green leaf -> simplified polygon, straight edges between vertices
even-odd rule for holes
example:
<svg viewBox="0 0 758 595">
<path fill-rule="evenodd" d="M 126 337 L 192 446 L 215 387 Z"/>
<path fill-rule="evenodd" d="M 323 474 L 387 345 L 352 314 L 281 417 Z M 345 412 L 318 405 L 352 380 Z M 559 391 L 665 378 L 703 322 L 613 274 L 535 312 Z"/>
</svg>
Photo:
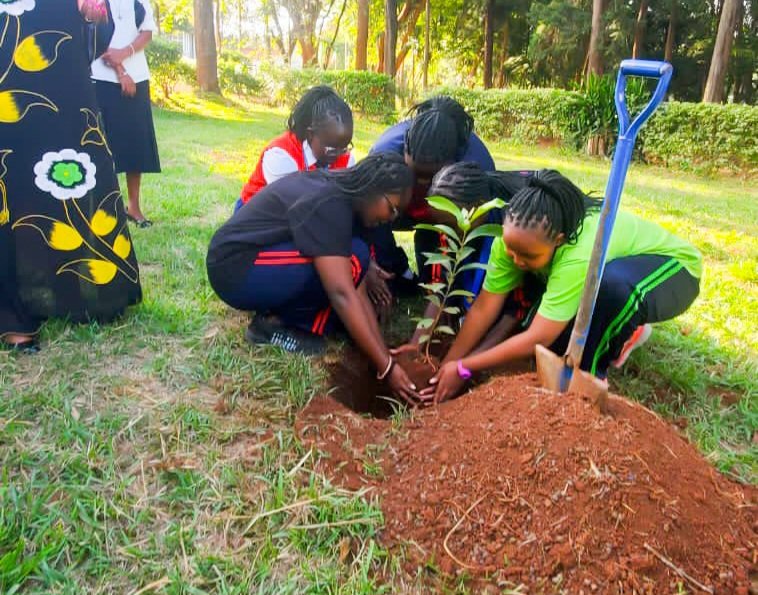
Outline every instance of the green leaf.
<svg viewBox="0 0 758 595">
<path fill-rule="evenodd" d="M 427 342 L 431 339 L 431 335 L 427 335 L 429 334 L 425 335 L 422 335 L 419 339 L 419 344 L 423 344 Z"/>
<path fill-rule="evenodd" d="M 484 224 L 474 229 L 466 238 L 466 244 L 471 240 L 481 237 L 500 237 L 503 232 L 502 226 L 498 224 Z"/>
<path fill-rule="evenodd" d="M 439 292 L 446 287 L 446 283 L 437 282 L 439 283 L 420 283 L 419 286 L 430 291 L 434 293 L 438 293 Z"/>
<path fill-rule="evenodd" d="M 432 324 L 435 321 L 431 318 L 424 318 L 420 320 L 419 320 L 417 324 L 417 328 L 420 329 L 424 330 L 430 328 Z"/>
<path fill-rule="evenodd" d="M 476 263 L 469 263 L 459 268 L 458 273 L 463 272 L 467 270 L 472 270 L 476 269 L 483 270 L 487 271 L 489 268 L 488 264 Z"/>
<path fill-rule="evenodd" d="M 426 256 L 425 264 L 428 265 L 439 264 L 443 266 L 448 270 L 452 270 L 452 258 L 444 254 L 432 253 L 424 252 L 426 253 L 422 253 Z"/>
<path fill-rule="evenodd" d="M 439 297 L 435 294 L 428 294 L 425 298 L 427 301 L 433 304 L 438 308 L 442 307 L 441 306 L 441 301 Z"/>
<path fill-rule="evenodd" d="M 449 326 L 445 325 L 441 325 L 436 327 L 434 332 L 455 336 L 455 331 Z"/>
<path fill-rule="evenodd" d="M 470 291 L 461 289 L 456 289 L 451 292 L 448 297 L 458 297 L 458 296 L 462 297 L 471 298 L 475 297 L 474 293 Z"/>
<path fill-rule="evenodd" d="M 492 210 L 495 209 L 503 208 L 506 204 L 504 200 L 497 198 L 495 198 L 477 207 L 470 219 L 471 221 L 475 221 L 482 216 L 485 215 Z"/>
<path fill-rule="evenodd" d="M 466 260 L 466 259 L 477 251 L 473 248 L 469 247 L 464 247 L 457 253 L 456 258 L 457 262 L 462 262 Z"/>
<path fill-rule="evenodd" d="M 460 308 L 456 306 L 448 306 L 443 309 L 443 312 L 448 313 L 446 314 L 456 315 L 460 314 Z"/>
<path fill-rule="evenodd" d="M 426 230 L 436 232 L 447 236 L 453 239 L 459 244 L 461 240 L 460 237 L 456 230 L 451 227 L 447 225 L 441 224 L 427 224 L 421 223 L 414 226 L 414 229 L 421 230 Z"/>
<path fill-rule="evenodd" d="M 460 208 L 447 198 L 440 196 L 429 196 L 426 200 L 434 209 L 446 212 L 453 215 L 458 223 L 459 227 L 464 228 L 464 219 Z"/>
</svg>

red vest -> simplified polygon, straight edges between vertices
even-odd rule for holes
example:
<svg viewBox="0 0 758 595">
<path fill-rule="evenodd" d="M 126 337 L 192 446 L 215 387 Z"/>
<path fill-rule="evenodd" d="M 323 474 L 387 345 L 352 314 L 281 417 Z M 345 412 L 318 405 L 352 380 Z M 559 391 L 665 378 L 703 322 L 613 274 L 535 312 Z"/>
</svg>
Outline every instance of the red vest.
<svg viewBox="0 0 758 595">
<path fill-rule="evenodd" d="M 258 193 L 263 187 L 267 185 L 263 172 L 263 155 L 268 150 L 274 148 L 280 148 L 287 152 L 295 161 L 297 165 L 298 171 L 312 170 L 316 169 L 316 165 L 314 164 L 306 168 L 303 144 L 292 131 L 288 131 L 272 140 L 262 152 L 255 169 L 243 189 L 240 197 L 243 203 L 247 203 L 251 197 Z M 329 169 L 343 169 L 347 167 L 350 159 L 350 152 L 338 157 L 334 163 L 329 166 Z"/>
</svg>

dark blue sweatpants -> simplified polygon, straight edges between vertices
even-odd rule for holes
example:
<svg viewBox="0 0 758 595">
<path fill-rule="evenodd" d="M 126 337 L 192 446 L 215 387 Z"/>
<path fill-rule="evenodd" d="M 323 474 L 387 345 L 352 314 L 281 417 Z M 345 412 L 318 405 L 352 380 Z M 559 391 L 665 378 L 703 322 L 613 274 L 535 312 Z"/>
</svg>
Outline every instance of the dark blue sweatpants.
<svg viewBox="0 0 758 595">
<path fill-rule="evenodd" d="M 320 335 L 332 333 L 339 323 L 331 308 L 330 302 L 311 258 L 302 255 L 291 241 L 266 247 L 247 268 L 239 273 L 240 283 L 236 289 L 218 297 L 236 309 L 252 311 L 262 315 L 271 314 L 277 316 L 283 324 Z M 351 257 L 353 280 L 356 287 L 362 282 L 369 265 L 369 249 L 363 240 L 354 238 L 352 242 Z"/>
<path fill-rule="evenodd" d="M 639 326 L 672 319 L 687 310 L 699 293 L 699 279 L 691 275 L 675 258 L 657 255 L 638 255 L 618 259 L 607 263 L 601 282 L 580 369 L 605 378 L 610 363 L 618 358 L 625 343 Z M 526 275 L 522 286 L 512 291 L 506 300 L 503 313 L 513 316 L 520 321 L 523 329 L 530 325 L 537 311 L 545 286 L 538 278 L 532 275 Z M 574 323 L 572 319 L 562 334 L 550 348 L 555 353 L 564 355 Z"/>
</svg>

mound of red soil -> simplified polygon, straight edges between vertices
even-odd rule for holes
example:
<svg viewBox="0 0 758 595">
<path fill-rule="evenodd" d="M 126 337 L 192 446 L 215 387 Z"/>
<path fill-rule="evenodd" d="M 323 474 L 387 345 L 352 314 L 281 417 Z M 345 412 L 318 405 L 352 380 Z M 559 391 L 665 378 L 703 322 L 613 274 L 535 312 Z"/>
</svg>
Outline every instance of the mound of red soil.
<svg viewBox="0 0 758 595">
<path fill-rule="evenodd" d="M 757 489 L 732 482 L 722 476 L 673 428 L 648 410 L 617 396 L 609 399 L 609 415 L 602 415 L 581 397 L 551 395 L 537 387 L 534 375 L 498 378 L 461 398 L 435 409 L 417 411 L 402 424 L 359 416 L 329 398 L 316 398 L 298 419 L 298 433 L 328 455 L 321 459 L 326 472 L 350 488 L 375 485 L 386 520 L 381 539 L 391 548 L 405 544 L 406 557 L 420 564 L 433 563 L 446 574 L 468 572 L 474 585 L 526 585 L 529 593 L 676 593 L 680 584 L 690 592 L 748 594 L 758 558 L 758 523 L 755 515 Z"/>
</svg>

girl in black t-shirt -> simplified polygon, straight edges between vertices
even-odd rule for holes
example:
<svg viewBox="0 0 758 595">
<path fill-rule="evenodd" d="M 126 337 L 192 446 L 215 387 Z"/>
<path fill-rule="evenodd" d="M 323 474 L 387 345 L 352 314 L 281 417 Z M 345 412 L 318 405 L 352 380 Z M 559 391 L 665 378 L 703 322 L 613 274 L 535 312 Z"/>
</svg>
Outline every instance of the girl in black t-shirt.
<svg viewBox="0 0 758 595">
<path fill-rule="evenodd" d="M 275 344 L 287 350 L 312 354 L 324 351 L 324 335 L 334 328 L 336 314 L 354 340 L 375 365 L 380 379 L 386 379 L 394 392 L 411 403 L 419 396 L 404 370 L 396 364 L 382 338 L 376 315 L 362 283 L 369 264 L 369 248 L 356 232 L 361 226 L 371 227 L 393 221 L 407 206 L 413 181 L 412 174 L 400 154 L 378 153 L 345 170 L 298 172 L 267 185 L 214 234 L 207 256 L 208 275 L 212 286 L 221 299 L 234 308 L 257 312 L 246 333 L 246 339 L 253 344 Z"/>
</svg>

